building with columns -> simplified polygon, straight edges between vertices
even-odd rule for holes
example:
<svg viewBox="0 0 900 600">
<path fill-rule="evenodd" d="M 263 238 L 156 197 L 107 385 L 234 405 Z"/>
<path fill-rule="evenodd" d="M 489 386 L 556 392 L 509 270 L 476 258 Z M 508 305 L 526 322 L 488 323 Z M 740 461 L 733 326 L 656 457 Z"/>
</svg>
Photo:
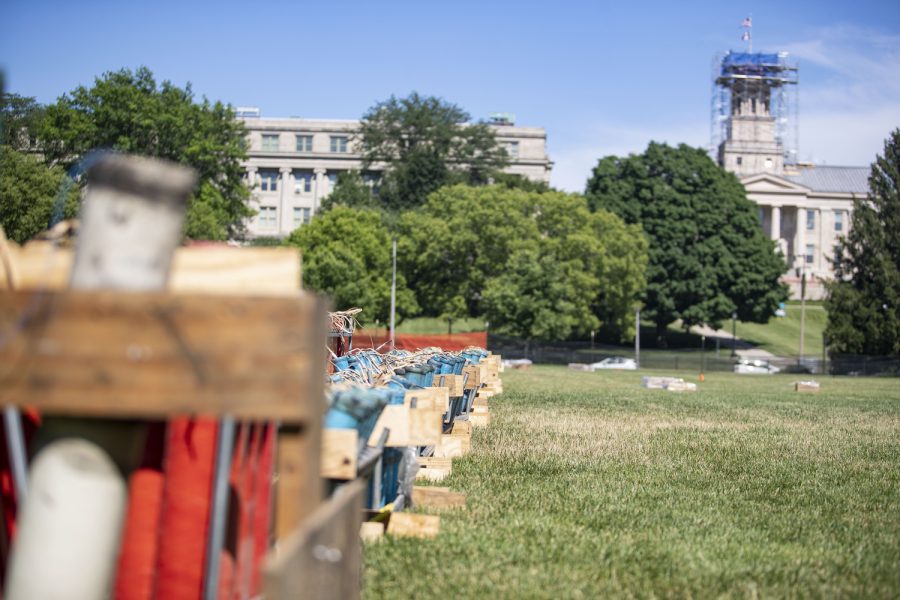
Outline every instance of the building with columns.
<svg viewBox="0 0 900 600">
<path fill-rule="evenodd" d="M 796 163 L 796 149 L 788 141 L 786 89 L 797 84 L 797 67 L 789 62 L 786 54 L 751 54 L 730 52 L 722 59 L 715 83 L 717 100 L 722 111 L 722 136 L 717 148 L 719 164 L 739 177 L 745 188 L 749 199 L 757 204 L 761 228 L 775 241 L 787 260 L 788 271 L 781 279 L 791 287 L 791 298 L 801 298 L 801 277 L 805 274 L 807 282 L 806 298 L 823 299 L 825 294 L 824 282 L 834 277 L 833 260 L 839 237 L 847 234 L 854 199 L 867 197 L 869 168 L 825 166 Z"/>
<path fill-rule="evenodd" d="M 251 190 L 250 206 L 258 213 L 248 222 L 248 234 L 253 237 L 283 237 L 310 221 L 334 186 L 340 173 L 352 169 L 361 169 L 362 158 L 355 141 L 360 121 L 287 118 L 260 118 L 258 109 L 238 109 L 238 117 L 242 119 L 248 131 L 248 158 L 244 165 Z M 517 126 L 502 121 L 492 125 L 499 143 L 510 154 L 510 164 L 505 171 L 524 176 L 535 181 L 549 182 L 552 164 L 546 152 L 546 131 L 542 128 Z M 363 173 L 364 177 L 378 178 L 377 167 L 370 173 Z"/>
</svg>

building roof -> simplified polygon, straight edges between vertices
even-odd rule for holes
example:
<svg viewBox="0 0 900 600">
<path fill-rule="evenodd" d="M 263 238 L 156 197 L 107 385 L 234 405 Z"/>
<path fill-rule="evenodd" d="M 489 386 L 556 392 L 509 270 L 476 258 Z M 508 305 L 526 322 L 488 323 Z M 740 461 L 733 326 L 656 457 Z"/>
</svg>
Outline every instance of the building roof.
<svg viewBox="0 0 900 600">
<path fill-rule="evenodd" d="M 803 186 L 813 191 L 822 192 L 837 192 L 863 194 L 868 193 L 868 179 L 870 172 L 870 167 L 815 166 L 803 168 L 796 174 L 784 174 L 783 178 Z"/>
</svg>

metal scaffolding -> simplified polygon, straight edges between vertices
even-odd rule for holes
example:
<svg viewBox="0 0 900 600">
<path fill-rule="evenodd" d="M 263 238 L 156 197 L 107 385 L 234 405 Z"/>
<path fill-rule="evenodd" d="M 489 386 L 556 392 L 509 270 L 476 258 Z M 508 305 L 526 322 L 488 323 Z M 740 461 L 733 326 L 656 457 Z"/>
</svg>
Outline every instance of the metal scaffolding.
<svg viewBox="0 0 900 600">
<path fill-rule="evenodd" d="M 789 58 L 787 53 L 770 54 L 728 51 L 715 57 L 712 68 L 712 85 L 709 153 L 716 160 L 721 144 L 731 137 L 730 129 L 732 118 L 751 117 L 767 119 L 774 118 L 775 140 L 783 147 L 785 164 L 795 164 L 798 159 L 798 102 L 797 85 L 799 78 L 797 63 Z"/>
</svg>

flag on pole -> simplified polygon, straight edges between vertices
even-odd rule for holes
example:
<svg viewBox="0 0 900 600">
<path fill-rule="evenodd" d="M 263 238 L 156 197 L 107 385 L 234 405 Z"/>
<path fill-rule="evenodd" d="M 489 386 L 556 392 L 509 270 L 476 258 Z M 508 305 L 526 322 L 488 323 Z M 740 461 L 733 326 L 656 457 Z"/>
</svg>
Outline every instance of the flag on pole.
<svg viewBox="0 0 900 600">
<path fill-rule="evenodd" d="M 751 37 L 750 31 L 746 31 L 742 33 L 741 40 L 744 41 L 750 41 Z"/>
<path fill-rule="evenodd" d="M 752 17 L 748 17 L 744 19 L 743 19 L 741 27 L 752 27 Z"/>
</svg>

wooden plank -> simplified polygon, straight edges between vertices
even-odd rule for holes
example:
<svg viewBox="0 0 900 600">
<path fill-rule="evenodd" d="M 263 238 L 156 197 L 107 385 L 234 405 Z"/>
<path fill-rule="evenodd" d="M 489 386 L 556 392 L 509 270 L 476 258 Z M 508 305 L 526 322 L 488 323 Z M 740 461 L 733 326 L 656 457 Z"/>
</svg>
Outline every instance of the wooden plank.
<svg viewBox="0 0 900 600">
<path fill-rule="evenodd" d="M 461 451 L 462 455 L 469 454 L 471 447 L 471 433 L 456 433 L 452 432 L 449 434 L 445 434 L 443 438 L 450 439 L 455 439 L 459 441 Z"/>
<path fill-rule="evenodd" d="M 360 597 L 361 565 L 361 545 L 360 534 L 365 484 L 361 481 L 354 481 L 340 488 L 329 502 L 325 503 L 282 543 L 276 551 L 269 554 L 264 565 L 264 596 L 267 600 L 304 599 L 355 599 Z"/>
<path fill-rule="evenodd" d="M 483 366 L 474 364 L 472 365 L 468 365 L 463 368 L 463 375 L 467 377 L 465 387 L 465 389 L 476 389 L 481 386 L 483 378 Z"/>
<path fill-rule="evenodd" d="M 458 437 L 443 435 L 439 444 L 435 446 L 434 452 L 434 456 L 440 458 L 451 458 L 463 456 L 462 440 Z"/>
<path fill-rule="evenodd" d="M 451 468 L 422 468 L 417 472 L 415 480 L 434 481 L 438 482 L 442 481 L 451 474 Z"/>
<path fill-rule="evenodd" d="M 16 331 L 7 344 L 0 346 L 0 400 L 6 405 L 32 406 L 44 413 L 115 418 L 155 418 L 179 414 L 216 415 L 229 414 L 237 418 L 299 422 L 320 418 L 324 410 L 323 377 L 326 355 L 321 350 L 325 337 L 326 303 L 309 294 L 286 298 L 248 298 L 225 296 L 174 295 L 163 293 L 62 292 L 40 293 L 22 291 L 0 294 L 0 331 Z"/>
<path fill-rule="evenodd" d="M 463 375 L 436 375 L 434 378 L 435 387 L 442 387 L 447 388 L 449 397 L 460 397 L 463 393 Z"/>
<path fill-rule="evenodd" d="M 433 515 L 424 515 L 405 512 L 401 512 L 392 514 L 387 527 L 386 533 L 393 536 L 402 537 L 433 538 L 437 536 L 440 530 L 440 517 Z"/>
<path fill-rule="evenodd" d="M 449 405 L 449 397 L 447 388 L 439 387 L 430 387 L 422 389 L 405 391 L 404 405 L 410 406 L 415 399 L 417 409 L 431 409 L 446 412 Z"/>
<path fill-rule="evenodd" d="M 470 419 L 474 427 L 484 427 L 490 425 L 491 421 L 491 417 L 490 413 L 484 414 L 478 414 L 474 413 L 470 415 Z"/>
<path fill-rule="evenodd" d="M 449 488 L 426 486 L 413 486 L 412 498 L 414 507 L 424 507 L 438 509 L 463 508 L 466 504 L 466 495 L 462 493 L 451 492 Z"/>
<path fill-rule="evenodd" d="M 472 431 L 472 427 L 471 423 L 466 420 L 454 420 L 452 427 L 452 433 L 457 434 L 470 435 Z"/>
<path fill-rule="evenodd" d="M 309 427 L 282 427 L 278 432 L 276 449 L 275 526 L 276 539 L 282 539 L 295 531 L 302 521 L 312 513 L 322 502 L 324 491 L 320 474 L 322 428 L 314 421 Z"/>
<path fill-rule="evenodd" d="M 442 413 L 438 411 L 413 409 L 408 406 L 400 405 L 389 405 L 384 407 L 368 440 L 369 446 L 376 446 L 384 428 L 390 429 L 386 447 L 394 447 L 433 445 L 439 443 L 441 434 L 442 420 Z"/>
<path fill-rule="evenodd" d="M 344 480 L 356 479 L 357 471 L 358 445 L 358 432 L 353 429 L 323 429 L 321 463 L 321 476 L 326 478 Z"/>
<path fill-rule="evenodd" d="M 170 274 L 168 290 L 178 293 L 251 294 L 269 296 L 294 296 L 301 288 L 301 263 L 299 251 L 288 248 L 236 248 L 223 245 L 182 247 L 176 249 Z M 73 260 L 73 251 L 69 248 L 59 248 L 51 241 L 32 241 L 21 247 L 10 245 L 10 252 L 19 276 L 18 288 L 60 290 L 68 286 Z"/>
<path fill-rule="evenodd" d="M 360 533 L 361 540 L 368 543 L 381 541 L 383 539 L 385 531 L 385 523 L 366 521 L 361 524 Z"/>
<path fill-rule="evenodd" d="M 489 406 L 488 400 L 490 396 L 484 396 L 478 395 L 473 402 L 473 408 L 480 408 L 478 407 L 488 408 Z"/>
</svg>

